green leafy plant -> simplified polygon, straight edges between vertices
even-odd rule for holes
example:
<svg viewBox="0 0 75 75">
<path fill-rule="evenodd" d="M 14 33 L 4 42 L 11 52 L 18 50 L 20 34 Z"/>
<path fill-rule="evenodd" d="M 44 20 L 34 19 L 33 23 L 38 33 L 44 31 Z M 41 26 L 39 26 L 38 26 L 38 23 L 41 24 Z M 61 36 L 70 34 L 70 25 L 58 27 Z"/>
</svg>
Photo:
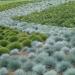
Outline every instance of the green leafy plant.
<svg viewBox="0 0 75 75">
<path fill-rule="evenodd" d="M 9 53 L 9 49 L 4 47 L 0 47 L 0 54 L 7 53 Z"/>
<path fill-rule="evenodd" d="M 21 45 L 19 42 L 16 42 L 9 44 L 8 47 L 10 50 L 17 48 L 17 49 L 21 49 L 22 46 Z"/>
<path fill-rule="evenodd" d="M 18 37 L 16 36 L 13 36 L 9 37 L 9 40 L 10 42 L 14 42 L 18 40 Z"/>
<path fill-rule="evenodd" d="M 24 46 L 31 46 L 31 42 L 33 42 L 29 39 L 27 39 L 23 41 L 22 44 Z"/>
<path fill-rule="evenodd" d="M 10 43 L 6 40 L 2 40 L 1 39 L 0 44 L 2 47 L 5 47 Z"/>
</svg>

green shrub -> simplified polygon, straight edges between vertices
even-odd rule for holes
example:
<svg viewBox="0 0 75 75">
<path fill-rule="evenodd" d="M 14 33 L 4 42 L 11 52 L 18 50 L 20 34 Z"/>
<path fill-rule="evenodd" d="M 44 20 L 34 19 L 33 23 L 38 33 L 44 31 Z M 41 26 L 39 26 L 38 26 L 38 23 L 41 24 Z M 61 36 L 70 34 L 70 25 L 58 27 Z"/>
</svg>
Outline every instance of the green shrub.
<svg viewBox="0 0 75 75">
<path fill-rule="evenodd" d="M 1 36 L 0 34 L 0 40 L 4 39 L 3 38 L 2 34 Z"/>
<path fill-rule="evenodd" d="M 22 34 L 18 34 L 19 37 L 28 37 L 29 35 L 25 32 L 20 33 Z"/>
<path fill-rule="evenodd" d="M 17 49 L 21 49 L 22 46 L 21 45 L 19 42 L 12 42 L 14 43 L 10 43 L 8 46 L 9 49 L 11 50 L 17 48 Z"/>
<path fill-rule="evenodd" d="M 31 40 L 29 39 L 27 39 L 23 41 L 22 44 L 24 46 L 31 46 Z"/>
<path fill-rule="evenodd" d="M 1 40 L 0 43 L 1 46 L 6 47 L 8 45 L 8 41 L 5 40 Z"/>
<path fill-rule="evenodd" d="M 16 36 L 11 36 L 9 39 L 10 42 L 14 42 L 18 40 L 18 37 Z"/>
<path fill-rule="evenodd" d="M 33 34 L 31 34 L 30 38 L 33 42 L 35 40 L 42 41 L 43 41 L 41 37 L 37 35 Z"/>
<path fill-rule="evenodd" d="M 40 36 L 44 42 L 48 37 L 46 34 L 43 34 L 43 33 L 38 33 L 38 36 Z M 36 35 L 37 35 L 37 34 Z"/>
<path fill-rule="evenodd" d="M 9 52 L 9 49 L 4 47 L 0 47 L 0 54 L 7 53 Z"/>
<path fill-rule="evenodd" d="M 19 42 L 23 42 L 25 40 L 29 38 L 27 37 L 20 37 L 19 40 Z"/>
<path fill-rule="evenodd" d="M 61 73 L 65 71 L 72 66 L 71 65 L 69 62 L 63 61 L 58 64 L 56 70 L 57 68 L 57 72 Z"/>
</svg>

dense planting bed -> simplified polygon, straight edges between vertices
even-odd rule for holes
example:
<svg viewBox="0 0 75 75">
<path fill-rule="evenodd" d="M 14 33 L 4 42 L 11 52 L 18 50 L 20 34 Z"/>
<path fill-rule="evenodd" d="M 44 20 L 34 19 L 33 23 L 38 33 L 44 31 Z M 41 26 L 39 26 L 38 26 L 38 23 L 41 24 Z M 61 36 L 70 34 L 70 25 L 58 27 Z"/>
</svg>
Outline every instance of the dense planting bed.
<svg viewBox="0 0 75 75">
<path fill-rule="evenodd" d="M 15 48 L 21 49 L 23 47 L 27 46 L 31 46 L 31 42 L 34 40 L 42 41 L 42 42 L 46 40 L 47 36 L 45 34 L 35 33 L 30 34 L 16 30 L 11 29 L 4 27 L 0 27 L 0 54 L 9 52 L 9 50 L 11 50 Z"/>
<path fill-rule="evenodd" d="M 1 75 L 75 75 L 75 66 L 74 68 L 75 64 L 75 30 L 70 30 L 63 28 L 65 29 L 59 28 L 55 28 L 55 30 L 52 30 L 50 34 L 49 35 L 48 39 L 43 43 L 43 42 L 36 41 L 32 41 L 31 46 L 32 47 L 25 47 L 22 49 L 21 50 L 17 49 L 16 48 L 10 51 L 9 54 L 2 54 L 0 57 L 0 71 Z M 20 37 L 22 36 L 26 37 L 30 36 L 28 34 L 22 35 L 22 33 L 14 31 L 18 36 L 19 34 L 18 38 L 19 37 L 18 39 L 22 38 Z M 12 30 L 11 31 L 12 32 L 10 33 L 10 31 L 8 31 L 7 32 L 8 28 L 4 29 L 3 26 L 0 30 L 2 30 L 7 34 L 9 33 L 10 34 L 9 37 L 10 37 L 11 33 L 12 33 L 12 35 L 14 35 L 16 34 L 13 34 Z M 6 37 L 5 35 L 4 39 Z M 4 35 L 3 33 L 2 35 Z M 0 31 L 1 32 L 3 31 Z"/>
<path fill-rule="evenodd" d="M 0 11 L 2 11 L 13 8 L 18 6 L 23 5 L 30 3 L 36 2 L 37 0 L 36 1 L 32 0 L 12 0 L 14 1 L 10 0 L 12 1 L 6 0 L 8 1 L 0 1 Z"/>
<path fill-rule="evenodd" d="M 72 2 L 66 3 L 61 5 L 55 6 L 57 7 L 53 7 L 51 8 L 50 6 L 50 8 L 43 11 L 39 12 L 32 13 L 26 16 L 18 16 L 14 17 L 14 19 L 22 21 L 32 22 L 44 24 L 49 25 L 51 25 L 54 26 L 52 25 L 59 26 L 65 27 L 63 26 L 68 27 L 75 27 L 75 2 L 74 1 Z"/>
<path fill-rule="evenodd" d="M 15 20 L 11 20 L 11 16 L 7 16 L 10 11 L 9 10 L 6 12 L 1 12 L 1 19 L 0 23 L 4 23 L 2 24 L 4 25 L 0 24 L 0 75 L 75 75 L 75 28 L 66 28 L 69 27 L 74 27 L 75 21 L 75 2 L 71 2 L 67 3 L 57 6 L 51 8 L 51 7 L 43 11 L 39 12 L 35 12 L 29 15 L 25 16 L 17 16 L 13 18 Z M 46 3 L 39 4 L 39 5 L 35 3 L 34 5 L 34 2 L 31 8 L 31 5 L 27 5 L 27 7 L 23 9 L 24 11 L 24 9 L 29 12 L 32 11 L 34 11 L 34 6 L 35 8 L 35 9 L 42 10 L 42 8 L 46 6 Z M 13 11 L 16 10 L 19 13 L 20 8 L 18 8 L 18 10 L 14 8 L 14 10 L 11 9 L 11 10 L 14 13 L 17 13 Z M 17 2 L 22 0 L 14 0 L 10 2 L 12 3 L 13 1 Z M 9 2 L 7 1 L 5 4 L 3 1 L 3 5 L 4 5 Z M 28 21 L 26 22 L 19 22 L 21 21 Z M 62 1 L 60 0 L 53 0 L 56 1 Z M 49 2 L 50 0 L 47 1 L 49 5 Z M 65 0 L 63 1 L 68 1 L 66 0 Z M 4 9 L 9 9 L 7 8 L 6 8 Z M 29 8 L 28 9 L 28 10 L 25 9 Z M 23 15 L 22 12 L 21 14 Z M 18 20 L 20 21 L 15 21 Z M 35 23 L 30 23 L 33 22 Z M 42 25 L 45 24 L 47 25 Z M 49 26 L 52 25 L 54 26 Z M 10 21 L 12 22 L 9 22 Z M 39 23 L 41 24 L 38 24 Z M 60 26 L 62 27 L 59 27 Z"/>
</svg>

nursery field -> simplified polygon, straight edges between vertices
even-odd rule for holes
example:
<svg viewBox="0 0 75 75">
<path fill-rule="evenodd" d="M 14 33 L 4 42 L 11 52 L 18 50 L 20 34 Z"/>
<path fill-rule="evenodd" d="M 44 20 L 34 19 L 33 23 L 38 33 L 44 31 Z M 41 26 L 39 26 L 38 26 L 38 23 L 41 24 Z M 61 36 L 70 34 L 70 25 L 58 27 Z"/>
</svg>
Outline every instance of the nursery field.
<svg viewBox="0 0 75 75">
<path fill-rule="evenodd" d="M 25 5 L 26 4 L 36 2 L 41 0 L 34 0 L 36 1 L 32 0 L 12 0 L 14 1 L 10 0 L 6 0 L 4 1 L 0 1 L 0 11 L 2 11 L 13 8 L 18 6 Z"/>
<path fill-rule="evenodd" d="M 0 75 L 75 75 L 75 1 L 69 0 L 0 0 Z"/>
<path fill-rule="evenodd" d="M 68 3 L 62 4 L 55 7 L 52 7 L 51 9 L 51 7 L 47 9 L 40 12 L 36 12 L 29 14 L 25 16 L 16 16 L 12 19 L 14 19 L 22 21 L 26 21 L 31 23 L 32 22 L 41 24 L 40 23 L 43 25 L 45 24 L 46 25 L 50 25 L 55 26 L 53 25 L 58 26 L 60 26 L 65 27 L 63 26 L 68 27 L 75 27 L 75 2 L 70 2 Z"/>
</svg>

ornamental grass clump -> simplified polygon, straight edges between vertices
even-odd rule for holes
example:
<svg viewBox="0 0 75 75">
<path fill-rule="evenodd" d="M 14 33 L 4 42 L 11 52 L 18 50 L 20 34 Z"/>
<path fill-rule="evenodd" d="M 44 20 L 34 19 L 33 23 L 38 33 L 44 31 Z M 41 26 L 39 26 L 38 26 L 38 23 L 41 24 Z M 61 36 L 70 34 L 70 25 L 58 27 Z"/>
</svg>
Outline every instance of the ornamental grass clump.
<svg viewBox="0 0 75 75">
<path fill-rule="evenodd" d="M 50 37 L 48 37 L 46 41 L 45 45 L 54 45 L 55 43 L 55 41 L 52 36 L 52 38 Z"/>
<path fill-rule="evenodd" d="M 10 55 L 18 55 L 19 53 L 19 49 L 14 49 L 10 51 Z"/>
<path fill-rule="evenodd" d="M 28 57 L 29 59 L 34 60 L 34 59 L 36 56 L 37 55 L 33 52 L 32 52 L 30 53 L 29 53 Z"/>
<path fill-rule="evenodd" d="M 6 40 L 2 40 L 1 39 L 0 44 L 2 47 L 5 47 L 10 43 Z"/>
<path fill-rule="evenodd" d="M 46 75 L 57 75 L 57 72 L 55 70 L 52 70 L 48 71 L 45 73 L 43 74 Z"/>
<path fill-rule="evenodd" d="M 8 69 L 12 70 L 13 71 L 17 70 L 17 69 L 21 68 L 21 63 L 17 58 L 16 60 L 11 58 L 8 63 Z"/>
<path fill-rule="evenodd" d="M 22 47 L 20 43 L 18 42 L 12 42 L 14 43 L 10 43 L 8 46 L 9 49 L 11 50 L 17 48 L 17 49 L 21 49 Z"/>
<path fill-rule="evenodd" d="M 1 36 L 0 34 L 0 40 L 4 39 L 3 38 L 2 34 Z"/>
<path fill-rule="evenodd" d="M 37 73 L 32 71 L 28 71 L 30 72 L 25 72 L 25 74 L 23 75 L 37 75 Z"/>
<path fill-rule="evenodd" d="M 64 60 L 65 56 L 64 52 L 60 51 L 56 51 L 53 55 L 54 58 L 59 62 L 63 60 Z"/>
<path fill-rule="evenodd" d="M 44 47 L 44 51 L 48 53 L 49 57 L 50 56 L 54 53 L 55 49 L 54 51 L 54 46 L 50 45 L 45 45 Z"/>
<path fill-rule="evenodd" d="M 5 47 L 0 47 L 0 55 L 4 53 L 9 53 L 9 49 Z"/>
<path fill-rule="evenodd" d="M 22 43 L 23 48 L 25 46 L 31 46 L 31 41 L 32 43 L 31 39 L 25 39 Z"/>
<path fill-rule="evenodd" d="M 31 69 L 39 75 L 43 75 L 46 71 L 45 65 L 39 64 L 36 65 Z"/>
<path fill-rule="evenodd" d="M 48 58 L 48 53 L 44 52 L 42 52 L 37 55 L 36 56 L 34 60 L 36 63 L 42 63 L 43 60 L 44 62 L 45 58 Z"/>
<path fill-rule="evenodd" d="M 14 75 L 25 75 L 25 73 L 23 69 L 17 69 L 14 73 Z"/>
<path fill-rule="evenodd" d="M 56 68 L 57 72 L 61 73 L 64 72 L 69 68 L 71 68 L 71 64 L 70 63 L 66 61 L 61 61 L 63 62 L 58 63 Z"/>
<path fill-rule="evenodd" d="M 43 61 L 42 59 L 42 63 L 46 66 L 47 69 L 54 69 L 56 65 L 56 60 L 52 57 L 47 57 L 46 59 L 45 57 Z"/>
<path fill-rule="evenodd" d="M 75 55 L 75 47 L 73 48 L 71 48 L 70 53 L 73 55 Z"/>
<path fill-rule="evenodd" d="M 18 37 L 16 36 L 10 36 L 9 39 L 10 42 L 14 42 L 18 40 Z"/>
<path fill-rule="evenodd" d="M 38 36 L 40 36 L 44 42 L 48 37 L 48 35 L 42 33 L 38 33 Z M 36 33 L 36 35 L 37 35 L 37 34 Z"/>
<path fill-rule="evenodd" d="M 30 37 L 30 39 L 33 41 L 37 41 L 35 40 L 39 41 L 43 41 L 43 38 L 42 40 L 41 36 L 34 34 L 33 33 Z"/>
<path fill-rule="evenodd" d="M 34 48 L 39 48 L 43 46 L 43 43 L 39 41 L 32 41 L 31 46 Z"/>
<path fill-rule="evenodd" d="M 54 47 L 56 51 L 60 51 L 61 49 L 62 48 L 69 45 L 68 44 L 66 41 L 59 41 L 55 43 Z"/>
<path fill-rule="evenodd" d="M 27 72 L 28 71 L 32 71 L 32 67 L 34 66 L 34 63 L 29 60 L 27 61 L 26 62 L 22 64 L 22 69 Z"/>
<path fill-rule="evenodd" d="M 55 43 L 56 42 L 65 40 L 64 39 L 64 37 L 56 36 L 54 36 Z"/>
<path fill-rule="evenodd" d="M 8 75 L 8 71 L 5 67 L 1 67 L 3 68 L 0 68 L 0 75 Z"/>
<path fill-rule="evenodd" d="M 7 67 L 8 65 L 9 60 L 10 58 L 9 54 L 2 54 L 0 58 L 0 67 Z"/>
<path fill-rule="evenodd" d="M 70 50 L 70 48 L 68 47 L 64 47 L 60 50 L 62 51 L 66 54 L 69 54 Z"/>
<path fill-rule="evenodd" d="M 74 47 L 75 45 L 75 36 L 72 36 L 70 41 L 72 46 Z"/>
<path fill-rule="evenodd" d="M 20 60 L 22 64 L 21 65 L 21 66 L 28 61 L 28 57 L 24 56 L 20 56 L 19 58 L 19 62 Z"/>
<path fill-rule="evenodd" d="M 63 75 L 75 75 L 75 68 L 71 68 L 69 69 L 63 73 L 65 74 Z"/>
<path fill-rule="evenodd" d="M 72 48 L 70 51 L 68 58 L 69 61 L 74 65 L 75 65 L 75 48 Z"/>
</svg>

